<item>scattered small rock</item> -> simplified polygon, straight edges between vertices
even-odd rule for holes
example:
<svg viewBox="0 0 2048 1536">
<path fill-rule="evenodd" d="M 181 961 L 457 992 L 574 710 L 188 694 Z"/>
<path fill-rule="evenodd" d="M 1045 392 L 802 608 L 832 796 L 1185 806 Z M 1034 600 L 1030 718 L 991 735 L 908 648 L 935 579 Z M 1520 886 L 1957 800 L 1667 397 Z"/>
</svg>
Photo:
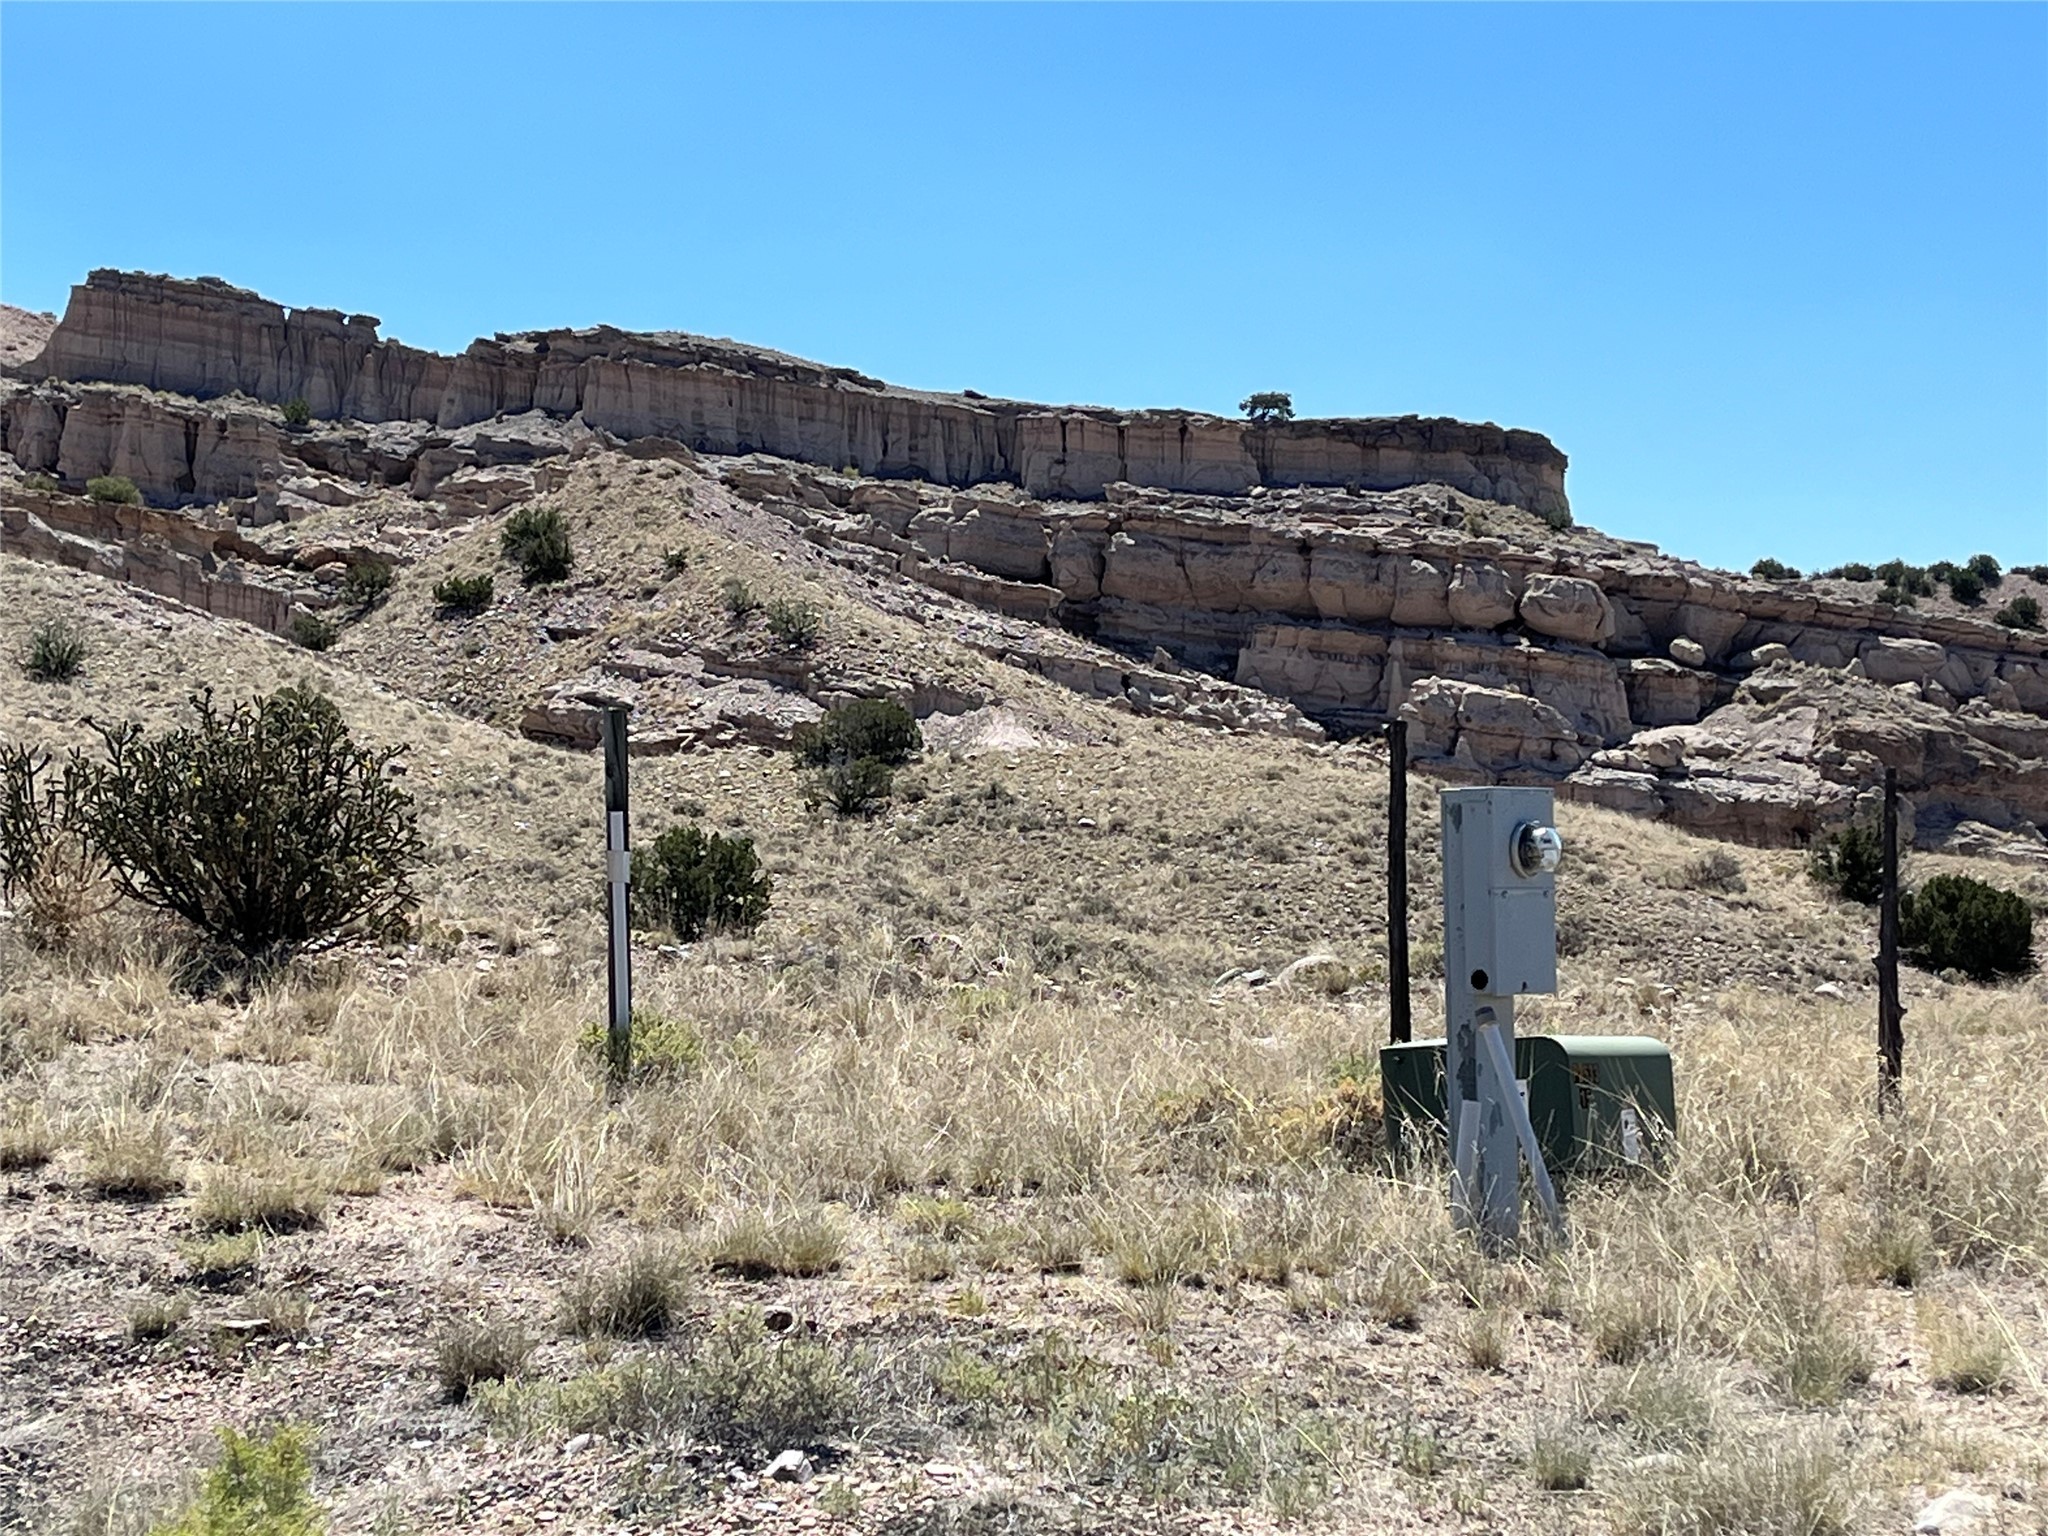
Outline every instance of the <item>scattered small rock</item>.
<svg viewBox="0 0 2048 1536">
<path fill-rule="evenodd" d="M 792 1309 L 784 1306 L 770 1306 L 763 1311 L 763 1325 L 769 1332 L 782 1333 L 792 1330 L 797 1322 L 797 1315 Z"/>
<path fill-rule="evenodd" d="M 778 1454 L 768 1465 L 764 1475 L 771 1481 L 801 1483 L 809 1482 L 815 1473 L 812 1464 L 804 1453 L 793 1448 Z"/>
<path fill-rule="evenodd" d="M 1844 1000 L 1845 996 L 1844 990 L 1837 984 L 1833 982 L 1824 982 L 1814 987 L 1814 995 L 1820 997 L 1836 1000 Z"/>
<path fill-rule="evenodd" d="M 1913 1528 L 1916 1533 L 1948 1533 L 1952 1536 L 1977 1529 L 1979 1521 L 1993 1513 L 1995 1506 L 1990 1497 L 1968 1490 L 1955 1488 L 1929 1503 L 1917 1514 Z"/>
</svg>

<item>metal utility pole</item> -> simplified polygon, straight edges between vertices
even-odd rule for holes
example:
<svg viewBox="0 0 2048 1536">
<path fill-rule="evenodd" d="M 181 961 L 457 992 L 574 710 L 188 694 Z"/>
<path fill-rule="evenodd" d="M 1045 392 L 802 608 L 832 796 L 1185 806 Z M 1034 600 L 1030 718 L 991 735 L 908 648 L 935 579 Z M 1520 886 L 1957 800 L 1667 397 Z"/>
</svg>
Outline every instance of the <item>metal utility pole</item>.
<svg viewBox="0 0 2048 1536">
<path fill-rule="evenodd" d="M 632 1004 L 629 905 L 630 855 L 628 821 L 628 710 L 617 705 L 605 708 L 602 729 L 605 764 L 609 953 L 608 1055 L 613 1079 L 623 1081 L 630 1071 Z"/>
<path fill-rule="evenodd" d="M 1877 962 L 1879 1010 L 1879 1073 L 1878 1106 L 1881 1113 L 1898 1106 L 1903 1064 L 1903 1009 L 1899 994 L 1899 898 L 1897 776 L 1895 768 L 1885 768 L 1881 830 L 1881 895 L 1878 957 Z"/>
<path fill-rule="evenodd" d="M 1407 722 L 1397 719 L 1389 723 L 1388 880 L 1388 950 L 1390 997 L 1390 1041 L 1405 1044 L 1412 1038 L 1408 916 Z"/>
</svg>

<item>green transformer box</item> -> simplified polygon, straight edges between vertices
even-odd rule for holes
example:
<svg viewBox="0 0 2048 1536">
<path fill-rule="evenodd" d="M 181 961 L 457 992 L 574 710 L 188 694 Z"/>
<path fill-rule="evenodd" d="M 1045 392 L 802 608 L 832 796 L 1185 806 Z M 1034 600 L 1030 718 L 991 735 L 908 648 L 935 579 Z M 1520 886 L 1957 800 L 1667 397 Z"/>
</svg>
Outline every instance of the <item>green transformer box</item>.
<svg viewBox="0 0 2048 1536">
<path fill-rule="evenodd" d="M 1536 1036 L 1514 1038 L 1515 1070 L 1546 1165 L 1555 1177 L 1654 1166 L 1669 1153 L 1677 1127 L 1672 1061 L 1666 1044 L 1641 1036 Z M 1438 1039 L 1390 1045 L 1380 1051 L 1385 1121 L 1390 1149 L 1400 1158 L 1445 1151 L 1444 1040 Z"/>
</svg>

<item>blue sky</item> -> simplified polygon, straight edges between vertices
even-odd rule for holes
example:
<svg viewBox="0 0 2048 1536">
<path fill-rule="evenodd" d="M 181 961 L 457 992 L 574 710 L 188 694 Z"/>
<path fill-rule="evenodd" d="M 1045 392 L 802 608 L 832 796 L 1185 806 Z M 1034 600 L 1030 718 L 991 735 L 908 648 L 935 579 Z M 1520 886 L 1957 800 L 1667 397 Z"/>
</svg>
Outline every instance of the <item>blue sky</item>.
<svg viewBox="0 0 2048 1536">
<path fill-rule="evenodd" d="M 602 322 L 732 335 L 913 384 L 1033 398 L 1226 410 L 1252 389 L 1290 389 L 1302 414 L 1443 413 L 1544 430 L 1571 456 L 1568 487 L 1581 520 L 1719 564 L 1996 555 L 2048 561 L 2048 6 L 715 7 L 6 5 L 0 7 L 0 299 L 48 310 L 94 265 L 221 275 L 284 302 L 378 313 L 388 335 L 449 350 L 494 330 Z"/>
</svg>

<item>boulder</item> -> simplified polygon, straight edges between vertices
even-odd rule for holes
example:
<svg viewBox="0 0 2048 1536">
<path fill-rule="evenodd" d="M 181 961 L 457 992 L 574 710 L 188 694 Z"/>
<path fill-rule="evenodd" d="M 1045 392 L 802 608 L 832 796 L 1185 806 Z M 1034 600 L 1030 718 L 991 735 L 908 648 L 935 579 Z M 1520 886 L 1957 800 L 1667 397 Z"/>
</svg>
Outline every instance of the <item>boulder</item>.
<svg viewBox="0 0 2048 1536">
<path fill-rule="evenodd" d="M 1492 562 L 1459 562 L 1455 568 L 1448 589 L 1448 608 L 1451 621 L 1462 628 L 1492 629 L 1512 621 L 1516 612 L 1516 602 L 1507 573 Z"/>
<path fill-rule="evenodd" d="M 1628 662 L 1623 674 L 1630 718 L 1638 726 L 1656 727 L 1697 722 L 1712 705 L 1718 685 L 1713 674 L 1659 659 L 1643 658 Z"/>
<path fill-rule="evenodd" d="M 1877 683 L 1891 685 L 1906 682 L 1917 684 L 1929 681 L 1948 659 L 1944 647 L 1935 642 L 1915 639 L 1884 636 L 1877 638 L 1860 653 L 1864 675 Z"/>
<path fill-rule="evenodd" d="M 1441 756 L 1488 773 L 1519 770 L 1565 774 L 1585 761 L 1588 752 L 1568 719 L 1542 701 L 1509 691 L 1432 677 L 1415 684 L 1399 713 L 1413 728 L 1411 743 L 1421 755 Z"/>
<path fill-rule="evenodd" d="M 1531 575 L 1519 607 L 1523 623 L 1534 632 L 1583 645 L 1598 646 L 1614 634 L 1614 615 L 1606 595 L 1597 584 L 1581 578 L 1553 575 Z"/>
<path fill-rule="evenodd" d="M 1681 635 L 1670 642 L 1668 652 L 1672 660 L 1686 667 L 1698 668 L 1706 666 L 1707 656 L 1705 648 L 1698 642 Z"/>
</svg>

